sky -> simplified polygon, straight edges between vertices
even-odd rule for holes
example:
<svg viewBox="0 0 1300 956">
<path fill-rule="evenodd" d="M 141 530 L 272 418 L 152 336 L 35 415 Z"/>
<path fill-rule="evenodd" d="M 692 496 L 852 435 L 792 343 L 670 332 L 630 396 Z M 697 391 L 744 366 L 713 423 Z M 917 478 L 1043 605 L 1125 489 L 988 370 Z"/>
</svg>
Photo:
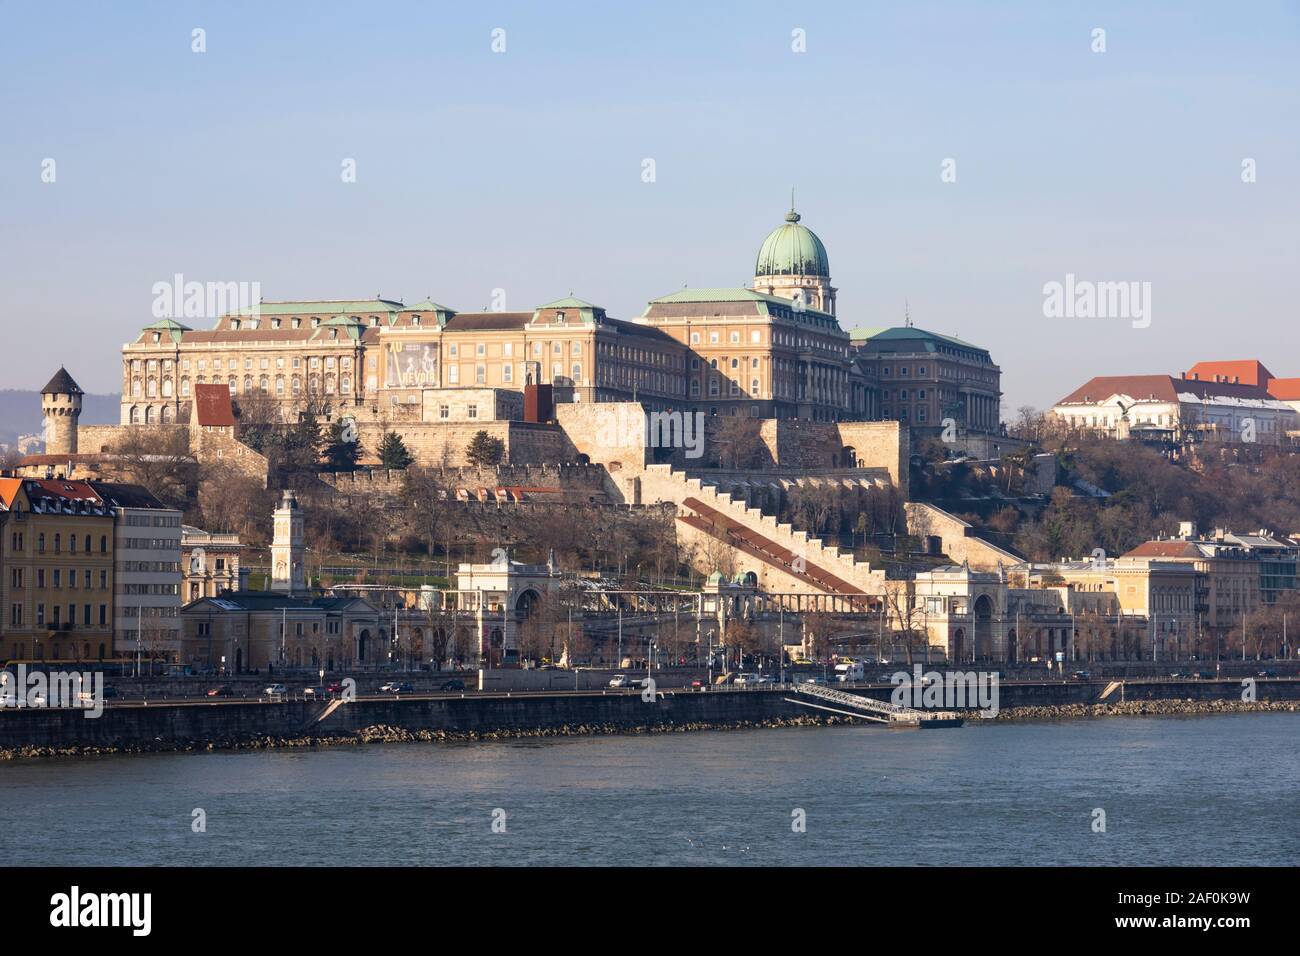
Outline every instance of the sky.
<svg viewBox="0 0 1300 956">
<path fill-rule="evenodd" d="M 575 293 L 622 319 L 641 315 L 649 299 L 683 288 L 747 285 L 760 244 L 791 204 L 826 245 L 844 329 L 902 324 L 905 305 L 915 325 L 984 345 L 1003 370 L 1004 419 L 1023 405 L 1047 407 L 1095 374 L 1180 373 L 1198 360 L 1260 357 L 1277 376 L 1300 376 L 1295 286 L 1300 263 L 1300 10 L 1298 2 L 1188 3 L 560 3 L 234 2 L 0 3 L 0 324 L 0 388 L 39 388 L 62 363 L 88 392 L 120 389 L 120 347 L 152 319 L 158 281 L 257 282 L 265 299 L 431 298 L 461 311 L 488 308 L 498 288 L 513 311 Z M 1146 318 L 1048 315 L 1043 288 L 1070 275 L 1081 281 L 1150 283 Z"/>
</svg>

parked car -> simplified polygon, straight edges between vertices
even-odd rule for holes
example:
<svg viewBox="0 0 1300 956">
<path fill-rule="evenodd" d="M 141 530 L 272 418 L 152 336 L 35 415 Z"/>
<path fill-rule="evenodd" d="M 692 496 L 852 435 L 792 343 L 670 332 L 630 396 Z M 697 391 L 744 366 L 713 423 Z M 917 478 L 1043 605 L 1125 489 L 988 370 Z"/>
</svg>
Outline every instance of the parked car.
<svg viewBox="0 0 1300 956">
<path fill-rule="evenodd" d="M 264 695 L 270 697 L 282 697 L 287 695 L 288 691 L 286 685 L 279 683 L 267 686 L 263 691 Z"/>
<path fill-rule="evenodd" d="M 210 698 L 225 697 L 230 697 L 234 696 L 233 688 L 229 685 L 220 685 L 210 689 L 206 692 L 206 696 Z"/>
<path fill-rule="evenodd" d="M 608 684 L 609 688 L 622 688 L 630 686 L 630 682 L 627 675 L 619 674 L 611 678 Z"/>
<path fill-rule="evenodd" d="M 438 687 L 442 691 L 464 691 L 466 686 L 463 680 L 453 678 L 445 681 Z"/>
</svg>

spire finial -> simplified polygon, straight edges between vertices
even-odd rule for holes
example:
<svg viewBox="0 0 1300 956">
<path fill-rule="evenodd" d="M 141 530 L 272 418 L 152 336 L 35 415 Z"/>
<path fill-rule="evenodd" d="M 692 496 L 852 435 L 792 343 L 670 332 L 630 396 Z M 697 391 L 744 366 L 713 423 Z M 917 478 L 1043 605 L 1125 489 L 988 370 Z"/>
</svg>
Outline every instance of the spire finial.
<svg viewBox="0 0 1300 956">
<path fill-rule="evenodd" d="M 912 321 L 910 317 L 910 306 L 907 299 L 905 297 L 905 327 L 910 328 L 912 327 Z"/>
</svg>

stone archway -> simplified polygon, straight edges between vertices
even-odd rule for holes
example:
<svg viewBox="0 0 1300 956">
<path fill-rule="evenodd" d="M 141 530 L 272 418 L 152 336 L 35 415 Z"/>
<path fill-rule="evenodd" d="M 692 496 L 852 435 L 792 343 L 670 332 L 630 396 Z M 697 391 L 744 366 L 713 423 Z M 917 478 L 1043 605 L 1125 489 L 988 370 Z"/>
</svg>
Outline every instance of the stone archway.
<svg viewBox="0 0 1300 956">
<path fill-rule="evenodd" d="M 368 629 L 363 629 L 360 633 L 357 640 L 357 657 L 358 663 L 363 664 L 366 662 L 368 645 L 370 638 L 370 633 Z"/>
<path fill-rule="evenodd" d="M 1015 629 L 1013 628 L 1008 631 L 1006 653 L 1006 662 L 1014 665 L 1017 661 L 1018 650 L 1017 645 L 1017 635 Z"/>
<path fill-rule="evenodd" d="M 966 634 L 963 628 L 957 628 L 953 634 L 951 641 L 949 663 L 957 663 L 963 661 L 965 654 Z"/>
</svg>

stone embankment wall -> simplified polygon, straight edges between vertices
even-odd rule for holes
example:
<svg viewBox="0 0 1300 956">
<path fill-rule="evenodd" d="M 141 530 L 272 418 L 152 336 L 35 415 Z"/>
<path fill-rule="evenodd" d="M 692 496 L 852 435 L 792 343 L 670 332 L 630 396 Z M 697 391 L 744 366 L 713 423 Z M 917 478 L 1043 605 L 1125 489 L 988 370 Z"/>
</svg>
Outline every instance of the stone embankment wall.
<svg viewBox="0 0 1300 956">
<path fill-rule="evenodd" d="M 89 719 L 75 709 L 18 709 L 0 713 L 0 750 L 12 752 L 25 748 L 165 749 L 177 745 L 223 745 L 239 741 L 345 735 L 377 726 L 413 731 L 490 734 L 590 726 L 632 730 L 671 727 L 732 726 L 797 720 L 817 713 L 786 701 L 795 695 L 786 689 L 662 693 L 650 704 L 637 692 L 527 694 L 357 701 L 332 708 L 325 702 L 258 702 L 108 706 L 101 718 Z M 1105 712 L 1151 714 L 1227 712 L 1242 706 L 1240 681 L 1130 683 L 1103 702 L 1107 708 L 1096 707 L 1103 685 L 1076 683 L 1005 685 L 1000 688 L 999 709 L 1034 708 L 1030 713 L 1045 717 L 1098 716 Z M 1256 692 L 1262 710 L 1300 707 L 1300 680 L 1259 680 Z M 883 686 L 858 691 L 878 699 L 888 699 L 892 689 Z"/>
</svg>

